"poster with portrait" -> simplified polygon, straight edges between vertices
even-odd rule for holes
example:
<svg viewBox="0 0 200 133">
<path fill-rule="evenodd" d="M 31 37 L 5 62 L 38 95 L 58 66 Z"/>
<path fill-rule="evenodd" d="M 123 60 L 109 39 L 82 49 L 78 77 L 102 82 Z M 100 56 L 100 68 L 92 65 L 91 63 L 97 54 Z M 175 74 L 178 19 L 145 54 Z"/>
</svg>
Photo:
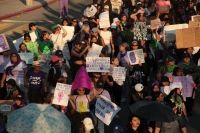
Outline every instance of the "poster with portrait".
<svg viewBox="0 0 200 133">
<path fill-rule="evenodd" d="M 4 34 L 0 34 L 0 53 L 1 53 L 10 49 L 9 45 L 6 38 Z"/>
<path fill-rule="evenodd" d="M 135 50 L 129 51 L 127 52 L 129 61 L 131 65 L 134 65 L 139 63 L 140 60 L 140 63 L 145 63 L 143 49 L 137 49 L 139 50 Z"/>
<path fill-rule="evenodd" d="M 147 27 L 146 22 L 134 22 L 134 35 L 133 39 L 135 40 L 139 40 L 137 41 L 142 40 L 148 40 L 147 37 Z"/>
</svg>

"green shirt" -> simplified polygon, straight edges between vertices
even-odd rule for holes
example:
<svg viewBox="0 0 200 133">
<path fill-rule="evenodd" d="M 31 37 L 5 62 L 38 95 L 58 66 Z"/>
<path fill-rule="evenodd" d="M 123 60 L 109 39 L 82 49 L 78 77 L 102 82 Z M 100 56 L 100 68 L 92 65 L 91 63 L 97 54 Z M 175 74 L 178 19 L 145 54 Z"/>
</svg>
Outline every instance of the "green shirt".
<svg viewBox="0 0 200 133">
<path fill-rule="evenodd" d="M 134 35 L 132 31 L 133 30 L 125 30 L 121 32 L 120 31 L 120 35 L 123 39 L 127 40 L 127 41 L 130 46 L 133 40 Z"/>
<path fill-rule="evenodd" d="M 28 50 L 34 53 L 34 57 L 35 57 L 37 61 L 38 58 L 38 46 L 37 42 L 31 42 L 33 41 L 27 42 L 24 41 L 23 43 L 26 44 Z"/>
<path fill-rule="evenodd" d="M 40 51 L 44 54 L 52 55 L 51 54 L 51 50 L 53 47 L 53 41 L 51 40 L 47 41 L 43 41 L 39 40 L 36 42 L 39 44 L 38 49 Z"/>
</svg>

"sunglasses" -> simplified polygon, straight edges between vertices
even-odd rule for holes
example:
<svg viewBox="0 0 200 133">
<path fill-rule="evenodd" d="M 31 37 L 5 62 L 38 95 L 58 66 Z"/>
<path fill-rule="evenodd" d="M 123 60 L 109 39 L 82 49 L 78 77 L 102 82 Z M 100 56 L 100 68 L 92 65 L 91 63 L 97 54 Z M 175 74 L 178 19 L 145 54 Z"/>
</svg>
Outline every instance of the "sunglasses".
<svg viewBox="0 0 200 133">
<path fill-rule="evenodd" d="M 76 21 L 72 21 L 76 23 L 78 22 Z"/>
<path fill-rule="evenodd" d="M 78 91 L 86 91 L 83 89 L 78 89 Z"/>
</svg>

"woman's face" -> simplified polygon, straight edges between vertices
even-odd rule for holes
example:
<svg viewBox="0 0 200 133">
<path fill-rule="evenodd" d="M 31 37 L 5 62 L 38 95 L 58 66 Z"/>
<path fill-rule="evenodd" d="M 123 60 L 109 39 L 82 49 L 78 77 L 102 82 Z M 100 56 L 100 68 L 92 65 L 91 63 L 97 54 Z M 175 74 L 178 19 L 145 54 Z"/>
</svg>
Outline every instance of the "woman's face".
<svg viewBox="0 0 200 133">
<path fill-rule="evenodd" d="M 92 40 L 92 42 L 97 42 L 97 38 L 93 37 Z"/>
<path fill-rule="evenodd" d="M 27 49 L 26 45 L 24 43 L 23 46 L 22 44 L 20 48 L 21 50 L 22 51 L 26 51 Z"/>
<path fill-rule="evenodd" d="M 153 92 L 157 92 L 160 91 L 159 86 L 158 85 L 154 85 L 153 90 Z"/>
<path fill-rule="evenodd" d="M 68 22 L 67 21 L 63 21 L 63 26 L 68 26 Z"/>
<path fill-rule="evenodd" d="M 20 100 L 15 100 L 15 104 L 18 106 L 20 106 L 21 102 Z"/>
<path fill-rule="evenodd" d="M 177 94 L 181 94 L 181 89 L 179 88 L 177 88 Z"/>
<path fill-rule="evenodd" d="M 139 127 L 140 125 L 140 119 L 137 117 L 133 117 L 131 122 L 129 123 L 133 126 L 131 127 Z"/>
<path fill-rule="evenodd" d="M 36 71 L 40 71 L 40 66 L 35 66 L 32 68 Z"/>
<path fill-rule="evenodd" d="M 127 19 L 127 17 L 125 15 L 121 17 L 121 20 L 125 22 Z"/>
<path fill-rule="evenodd" d="M 162 102 L 164 101 L 164 98 L 163 93 L 160 93 L 159 97 L 157 97 L 157 101 Z"/>
<path fill-rule="evenodd" d="M 175 65 L 175 61 L 171 61 L 173 62 L 168 62 L 169 67 L 170 66 L 174 66 Z"/>
<path fill-rule="evenodd" d="M 77 93 L 80 95 L 84 95 L 85 91 L 85 89 L 83 88 L 79 88 L 78 90 L 77 88 Z"/>
<path fill-rule="evenodd" d="M 193 51 L 193 48 L 188 48 L 187 51 L 188 54 L 192 55 Z"/>
<path fill-rule="evenodd" d="M 184 62 L 187 63 L 191 62 L 190 61 L 190 59 L 191 58 L 188 57 L 184 58 Z"/>
<path fill-rule="evenodd" d="M 31 40 L 27 35 L 24 39 L 25 42 L 30 42 Z"/>
<path fill-rule="evenodd" d="M 72 22 L 72 26 L 76 26 L 78 22 L 75 18 Z"/>
<path fill-rule="evenodd" d="M 82 46 L 83 45 L 77 44 L 74 46 L 79 50 L 81 50 Z"/>
<path fill-rule="evenodd" d="M 131 46 L 133 50 L 137 50 L 138 49 L 138 45 L 133 45 Z"/>
<path fill-rule="evenodd" d="M 113 65 L 118 66 L 119 66 L 119 62 L 118 58 L 115 58 L 112 62 Z"/>
<path fill-rule="evenodd" d="M 165 86 L 169 86 L 169 82 L 162 82 L 162 85 Z"/>
<path fill-rule="evenodd" d="M 125 51 L 125 47 L 121 46 L 120 45 L 119 49 L 121 52 Z"/>
<path fill-rule="evenodd" d="M 49 33 L 46 33 L 44 36 L 45 39 L 49 38 Z"/>
<path fill-rule="evenodd" d="M 14 62 L 17 62 L 18 60 L 18 59 L 16 54 L 12 54 L 11 56 L 11 60 Z"/>
<path fill-rule="evenodd" d="M 180 69 L 178 69 L 176 73 L 176 76 L 182 76 L 183 74 L 182 70 Z"/>
<path fill-rule="evenodd" d="M 145 44 L 145 40 L 141 40 L 140 42 L 142 46 L 143 45 Z"/>
</svg>

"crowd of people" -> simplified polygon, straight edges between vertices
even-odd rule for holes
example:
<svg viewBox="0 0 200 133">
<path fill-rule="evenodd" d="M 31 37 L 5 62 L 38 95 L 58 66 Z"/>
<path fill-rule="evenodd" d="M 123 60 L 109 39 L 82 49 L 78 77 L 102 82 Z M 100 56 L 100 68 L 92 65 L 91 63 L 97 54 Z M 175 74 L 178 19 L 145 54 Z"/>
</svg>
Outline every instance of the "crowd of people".
<svg viewBox="0 0 200 133">
<path fill-rule="evenodd" d="M 176 41 L 164 41 L 165 32 L 163 27 L 168 25 L 188 23 L 192 16 L 200 13 L 200 2 L 192 0 L 181 1 L 171 0 L 169 13 L 162 13 L 158 11 L 154 0 L 123 0 L 120 14 L 117 14 L 112 11 L 112 5 L 110 0 L 102 0 L 98 3 L 97 1 L 93 0 L 93 3 L 89 4 L 86 8 L 90 8 L 93 6 L 98 10 L 93 17 L 82 16 L 79 21 L 78 18 L 67 19 L 68 8 L 61 16 L 65 16 L 61 23 L 52 26 L 51 33 L 47 31 L 38 31 L 36 23 L 29 23 L 28 27 L 29 31 L 24 34 L 24 40 L 20 43 L 18 51 L 12 53 L 8 50 L 1 53 L 0 60 L 0 100 L 13 100 L 13 109 L 16 110 L 22 108 L 30 103 L 44 104 L 48 104 L 67 116 L 71 122 L 72 133 L 87 133 L 94 132 L 105 133 L 104 122 L 99 119 L 95 114 L 95 102 L 99 95 L 102 95 L 120 107 L 121 103 L 127 102 L 131 105 L 142 100 L 150 100 L 155 101 L 170 107 L 179 116 L 178 120 L 169 123 L 165 122 L 145 121 L 140 117 L 136 115 L 131 116 L 126 128 L 117 124 L 113 129 L 113 133 L 153 133 L 180 133 L 178 132 L 187 133 L 186 124 L 189 120 L 188 115 L 192 115 L 192 109 L 195 102 L 195 90 L 200 79 L 200 66 L 198 66 L 198 61 L 200 57 L 200 50 L 193 54 L 194 48 L 192 47 L 181 49 L 176 49 Z M 73 91 L 69 97 L 69 106 L 61 106 L 52 104 L 53 96 L 55 89 L 57 83 L 72 84 L 76 77 L 77 71 L 86 65 L 86 55 L 94 43 L 103 47 L 99 57 L 110 57 L 110 72 L 89 72 L 88 75 L 91 79 L 92 89 L 90 92 L 88 88 L 80 87 Z M 147 22 L 159 18 L 163 25 L 152 30 L 149 26 L 151 39 L 147 40 L 140 40 L 134 39 L 134 22 Z M 173 78 L 179 76 L 192 76 L 191 95 L 186 97 L 182 96 L 185 86 L 179 83 L 173 82 Z M 134 65 L 130 64 L 127 51 L 142 49 L 144 54 L 145 62 L 141 64 L 141 61 Z M 38 59 L 41 54 L 53 55 L 49 63 L 51 67 L 48 73 L 41 71 L 41 65 Z M 125 81 L 115 81 L 112 76 L 113 68 L 121 66 L 126 68 L 126 77 Z M 99 19 L 99 15 L 103 12 L 109 12 L 110 27 L 100 28 Z M 31 52 L 35 55 L 32 65 L 27 65 L 25 61 L 21 59 L 19 53 L 28 53 Z M 74 26 L 74 35 L 71 41 L 62 40 L 68 33 L 62 26 Z M 6 116 L 1 116 L 0 120 L 1 132 L 6 132 Z M 168 93 L 162 89 L 167 86 L 169 88 Z M 120 119 L 119 113 L 115 115 L 115 119 Z M 63 50 L 63 45 L 67 46 L 67 49 Z M 123 11 L 128 10 L 128 14 Z"/>
</svg>

